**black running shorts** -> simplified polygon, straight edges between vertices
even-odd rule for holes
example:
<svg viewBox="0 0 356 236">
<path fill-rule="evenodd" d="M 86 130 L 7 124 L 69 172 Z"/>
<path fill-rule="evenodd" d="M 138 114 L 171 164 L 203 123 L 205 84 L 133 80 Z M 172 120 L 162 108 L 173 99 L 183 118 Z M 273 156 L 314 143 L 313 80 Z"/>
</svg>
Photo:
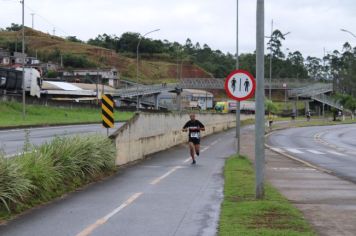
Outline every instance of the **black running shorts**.
<svg viewBox="0 0 356 236">
<path fill-rule="evenodd" d="M 191 142 L 196 145 L 196 144 L 200 144 L 200 139 L 198 138 L 189 138 L 189 142 Z"/>
</svg>

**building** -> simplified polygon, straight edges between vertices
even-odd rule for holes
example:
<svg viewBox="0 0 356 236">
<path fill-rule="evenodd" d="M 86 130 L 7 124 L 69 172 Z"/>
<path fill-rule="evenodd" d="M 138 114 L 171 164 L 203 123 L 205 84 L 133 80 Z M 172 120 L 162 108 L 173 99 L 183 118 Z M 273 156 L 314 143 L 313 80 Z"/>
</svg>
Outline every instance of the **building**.
<svg viewBox="0 0 356 236">
<path fill-rule="evenodd" d="M 85 82 L 91 82 L 96 83 L 99 79 L 99 83 L 102 83 L 107 84 L 112 87 L 117 88 L 119 85 L 119 74 L 116 68 L 112 68 L 108 69 L 76 69 L 69 71 L 63 70 L 58 72 L 60 73 L 60 74 L 63 78 L 64 79 L 68 81 L 73 81 L 90 80 Z"/>
<path fill-rule="evenodd" d="M 10 65 L 10 52 L 1 48 L 0 49 L 0 65 Z"/>
<path fill-rule="evenodd" d="M 190 89 L 184 89 L 182 93 L 181 94 L 181 105 L 183 109 L 199 109 L 203 110 L 212 109 L 213 107 L 213 101 L 214 97 L 213 94 L 207 91 L 202 90 Z M 173 93 L 162 93 L 158 96 L 159 102 L 160 104 L 167 107 L 169 109 L 176 109 L 178 105 L 179 101 L 178 100 L 177 94 Z"/>
</svg>

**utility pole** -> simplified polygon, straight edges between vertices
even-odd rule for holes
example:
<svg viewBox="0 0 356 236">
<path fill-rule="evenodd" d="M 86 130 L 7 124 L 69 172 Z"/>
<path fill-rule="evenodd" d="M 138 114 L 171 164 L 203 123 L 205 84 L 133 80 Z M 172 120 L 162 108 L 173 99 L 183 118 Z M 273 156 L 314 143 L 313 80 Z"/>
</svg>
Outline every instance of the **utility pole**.
<svg viewBox="0 0 356 236">
<path fill-rule="evenodd" d="M 53 31 L 53 36 L 55 36 L 56 28 L 54 26 Z"/>
<path fill-rule="evenodd" d="M 255 154 L 256 194 L 256 199 L 264 199 L 264 182 L 265 156 L 264 147 L 265 117 L 265 113 L 264 102 L 265 98 L 264 91 L 264 0 L 257 0 L 257 12 L 256 21 L 257 25 L 256 34 L 256 76 L 257 80 L 256 103 L 255 138 Z"/>
<path fill-rule="evenodd" d="M 26 109 L 25 92 L 25 34 L 24 17 L 24 0 L 21 1 L 22 5 L 22 96 L 23 110 L 22 114 L 24 121 L 26 117 Z"/>
<path fill-rule="evenodd" d="M 34 29 L 34 17 L 35 13 L 31 13 L 32 19 L 32 29 Z"/>
<path fill-rule="evenodd" d="M 240 155 L 240 128 L 241 124 L 240 117 L 240 101 L 236 101 L 236 133 L 237 151 L 237 155 Z M 237 16 L 236 19 L 236 69 L 239 69 L 239 28 L 239 1 L 237 0 L 236 3 L 237 8 L 236 9 Z"/>
</svg>

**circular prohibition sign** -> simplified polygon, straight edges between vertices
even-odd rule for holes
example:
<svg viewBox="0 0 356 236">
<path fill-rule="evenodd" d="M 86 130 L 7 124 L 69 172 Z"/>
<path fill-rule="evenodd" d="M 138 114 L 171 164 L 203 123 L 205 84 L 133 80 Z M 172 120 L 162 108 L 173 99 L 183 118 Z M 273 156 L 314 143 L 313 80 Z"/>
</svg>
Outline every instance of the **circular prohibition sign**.
<svg viewBox="0 0 356 236">
<path fill-rule="evenodd" d="M 249 98 L 253 97 L 256 87 L 256 82 L 253 76 L 247 71 L 239 69 L 240 70 L 235 70 L 230 73 L 226 78 L 224 86 L 227 94 L 230 98 L 234 100 L 241 101 L 249 99 Z"/>
</svg>

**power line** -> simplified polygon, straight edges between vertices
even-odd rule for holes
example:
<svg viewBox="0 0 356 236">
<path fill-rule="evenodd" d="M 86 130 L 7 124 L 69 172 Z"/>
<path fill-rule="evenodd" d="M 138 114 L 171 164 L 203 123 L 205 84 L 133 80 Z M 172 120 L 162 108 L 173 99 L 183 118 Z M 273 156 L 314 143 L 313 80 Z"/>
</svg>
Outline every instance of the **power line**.
<svg viewBox="0 0 356 236">
<path fill-rule="evenodd" d="M 35 15 L 39 17 L 50 25 L 54 28 L 55 28 L 61 32 L 64 33 L 64 36 L 68 36 L 71 35 L 66 32 L 66 31 L 54 24 L 49 20 L 45 17 L 43 16 L 33 9 L 26 4 L 25 3 L 25 8 L 26 8 L 32 12 L 31 14 L 33 18 L 33 15 Z M 18 3 L 22 3 L 22 1 L 16 0 L 0 0 L 0 1 L 5 2 L 11 2 Z"/>
<path fill-rule="evenodd" d="M 67 32 L 56 25 L 54 24 L 49 20 L 43 16 L 27 5 L 25 3 L 25 7 L 31 11 L 37 16 L 41 18 L 49 24 L 60 31 L 66 35 L 63 36 L 68 36 L 69 34 Z"/>
</svg>

